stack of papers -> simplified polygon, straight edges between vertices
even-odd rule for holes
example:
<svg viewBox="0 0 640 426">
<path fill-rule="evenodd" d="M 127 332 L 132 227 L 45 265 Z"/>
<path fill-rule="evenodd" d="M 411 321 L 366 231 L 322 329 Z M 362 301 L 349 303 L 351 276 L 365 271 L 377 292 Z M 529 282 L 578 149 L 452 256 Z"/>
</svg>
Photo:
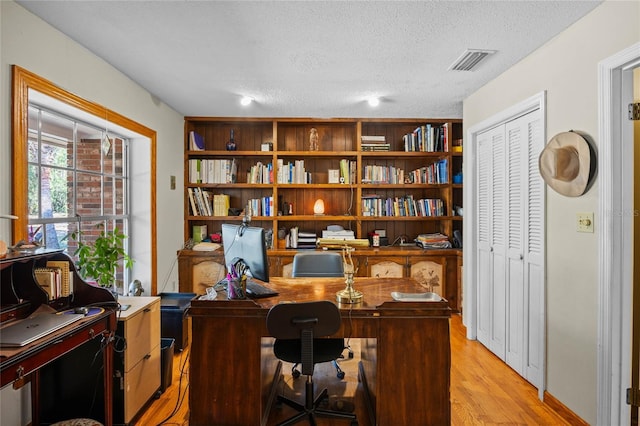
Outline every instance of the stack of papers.
<svg viewBox="0 0 640 426">
<path fill-rule="evenodd" d="M 446 235 L 439 233 L 434 233 L 432 234 L 420 234 L 416 239 L 416 244 L 424 249 L 439 249 L 450 248 L 452 247 L 451 243 Z"/>
</svg>

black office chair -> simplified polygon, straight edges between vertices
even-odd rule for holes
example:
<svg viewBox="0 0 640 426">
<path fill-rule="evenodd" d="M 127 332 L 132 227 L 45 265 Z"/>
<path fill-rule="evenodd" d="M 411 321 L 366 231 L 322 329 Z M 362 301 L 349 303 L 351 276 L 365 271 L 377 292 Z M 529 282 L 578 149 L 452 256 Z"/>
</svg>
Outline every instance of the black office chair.
<svg viewBox="0 0 640 426">
<path fill-rule="evenodd" d="M 292 272 L 292 277 L 344 277 L 344 268 L 342 256 L 337 252 L 317 252 L 312 251 L 294 254 Z"/>
<path fill-rule="evenodd" d="M 343 259 L 340 253 L 336 252 L 304 252 L 295 254 L 293 260 L 292 273 L 292 277 L 344 277 L 344 266 Z M 342 380 L 345 376 L 345 374 L 335 359 L 333 363 L 336 369 L 337 377 Z M 353 351 L 348 345 L 344 348 L 347 349 L 349 358 L 353 358 Z M 292 369 L 292 374 L 296 379 L 300 373 L 296 370 L 296 364 Z"/>
<path fill-rule="evenodd" d="M 341 324 L 341 317 L 338 307 L 330 301 L 317 301 L 313 302 L 289 303 L 281 303 L 272 307 L 268 313 L 266 323 L 269 333 L 276 339 L 273 348 L 275 356 L 282 361 L 302 364 L 302 373 L 308 377 L 305 386 L 305 401 L 304 405 L 280 395 L 277 399 L 301 412 L 283 422 L 279 426 L 294 424 L 307 417 L 311 425 L 315 425 L 315 416 L 348 419 L 352 425 L 357 425 L 357 420 L 355 414 L 327 410 L 319 408 L 319 404 L 328 396 L 327 388 L 323 389 L 314 400 L 314 386 L 312 378 L 315 364 L 333 361 L 339 356 L 344 347 L 344 338 L 324 338 L 337 332 Z"/>
</svg>

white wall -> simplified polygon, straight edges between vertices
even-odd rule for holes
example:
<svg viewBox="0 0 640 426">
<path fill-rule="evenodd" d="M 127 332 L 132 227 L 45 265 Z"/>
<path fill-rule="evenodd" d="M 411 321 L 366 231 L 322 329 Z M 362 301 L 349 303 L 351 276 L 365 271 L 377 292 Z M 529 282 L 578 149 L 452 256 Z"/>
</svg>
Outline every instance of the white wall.
<svg viewBox="0 0 640 426">
<path fill-rule="evenodd" d="M 597 63 L 640 40 L 640 2 L 623 1 L 610 1 L 603 4 L 541 48 L 467 98 L 464 103 L 463 111 L 464 127 L 468 128 L 541 91 L 547 91 L 547 139 L 560 132 L 578 130 L 586 133 L 598 145 Z M 551 190 L 547 189 L 547 320 L 547 391 L 591 425 L 596 423 L 597 351 L 598 229 L 592 234 L 576 232 L 575 215 L 579 212 L 598 212 L 598 188 L 595 184 L 585 195 L 577 198 L 564 197 Z"/>
<path fill-rule="evenodd" d="M 169 190 L 169 176 L 174 175 L 177 179 L 176 188 L 182 188 L 183 172 L 183 117 L 107 63 L 15 3 L 10 1 L 2 1 L 1 54 L 1 83 L 2 105 L 0 120 L 0 190 L 0 212 L 10 212 L 11 169 L 10 145 L 11 117 L 11 65 L 16 64 L 49 80 L 55 84 L 88 100 L 95 102 L 119 113 L 157 132 L 156 168 L 157 190 L 156 194 L 158 253 L 158 288 L 160 289 L 178 250 L 183 242 L 182 225 L 183 221 L 182 194 L 179 190 Z M 10 229 L 7 220 L 0 223 L 0 236 L 8 235 Z M 166 292 L 177 288 L 177 274 L 169 280 Z"/>
<path fill-rule="evenodd" d="M 18 65 L 85 99 L 92 101 L 127 117 L 157 132 L 157 190 L 156 194 L 157 230 L 158 291 L 177 291 L 177 266 L 175 260 L 176 252 L 183 244 L 183 202 L 181 190 L 169 190 L 169 175 L 176 175 L 176 188 L 183 188 L 183 117 L 108 64 L 40 19 L 12 1 L 0 1 L 0 213 L 11 213 L 11 65 Z M 11 391 L 10 387 L 0 392 L 0 424 L 26 424 L 26 412 L 19 421 L 19 407 L 7 393 Z M 0 238 L 8 240 L 11 230 L 9 221 L 2 220 L 0 224 Z"/>
</svg>

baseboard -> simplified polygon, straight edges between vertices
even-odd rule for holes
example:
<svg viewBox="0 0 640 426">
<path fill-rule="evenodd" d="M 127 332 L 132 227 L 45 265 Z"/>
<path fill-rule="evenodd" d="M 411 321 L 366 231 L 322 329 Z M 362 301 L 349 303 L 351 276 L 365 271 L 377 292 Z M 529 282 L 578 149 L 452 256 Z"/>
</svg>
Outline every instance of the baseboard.
<svg viewBox="0 0 640 426">
<path fill-rule="evenodd" d="M 574 426 L 589 426 L 589 423 L 586 422 L 569 409 L 563 404 L 558 400 L 546 391 L 544 391 L 543 402 L 555 411 L 558 415 L 564 419 L 570 424 Z"/>
</svg>

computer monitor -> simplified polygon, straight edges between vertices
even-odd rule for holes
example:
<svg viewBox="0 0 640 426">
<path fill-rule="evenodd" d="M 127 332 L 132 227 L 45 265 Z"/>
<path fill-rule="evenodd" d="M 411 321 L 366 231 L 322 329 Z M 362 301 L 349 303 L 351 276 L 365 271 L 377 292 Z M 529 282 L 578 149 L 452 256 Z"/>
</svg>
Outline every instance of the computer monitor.
<svg viewBox="0 0 640 426">
<path fill-rule="evenodd" d="M 228 269 L 234 258 L 241 258 L 249 268 L 252 277 L 267 282 L 269 281 L 268 262 L 265 239 L 265 232 L 263 228 L 255 227 L 251 227 L 243 223 L 242 225 L 228 224 L 222 224 L 222 235 L 225 263 Z"/>
</svg>

